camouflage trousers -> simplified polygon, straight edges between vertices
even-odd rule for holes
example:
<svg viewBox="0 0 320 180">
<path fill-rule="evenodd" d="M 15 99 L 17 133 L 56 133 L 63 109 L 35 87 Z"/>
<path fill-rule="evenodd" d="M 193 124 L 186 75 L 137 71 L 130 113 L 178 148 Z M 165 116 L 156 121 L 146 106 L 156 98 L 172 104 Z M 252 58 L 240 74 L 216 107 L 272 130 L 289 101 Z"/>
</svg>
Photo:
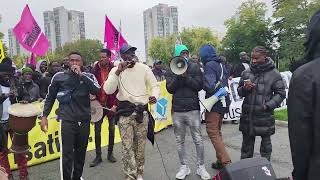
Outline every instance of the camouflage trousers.
<svg viewBox="0 0 320 180">
<path fill-rule="evenodd" d="M 138 123 L 134 116 L 125 117 L 121 116 L 118 123 L 119 128 L 122 141 L 122 156 L 123 168 L 126 178 L 135 180 L 139 175 L 143 175 L 145 159 L 145 146 L 147 137 L 148 121 L 148 114 L 144 113 L 143 118 L 143 123 Z"/>
</svg>

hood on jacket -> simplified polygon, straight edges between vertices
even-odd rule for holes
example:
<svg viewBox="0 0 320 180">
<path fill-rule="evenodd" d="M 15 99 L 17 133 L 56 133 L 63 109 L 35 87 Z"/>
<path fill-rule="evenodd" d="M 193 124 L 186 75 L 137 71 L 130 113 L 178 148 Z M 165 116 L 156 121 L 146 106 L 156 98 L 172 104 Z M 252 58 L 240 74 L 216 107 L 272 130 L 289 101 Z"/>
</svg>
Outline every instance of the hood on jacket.
<svg viewBox="0 0 320 180">
<path fill-rule="evenodd" d="M 262 64 L 250 64 L 250 68 L 253 73 L 259 73 L 266 72 L 275 68 L 275 65 L 273 61 L 270 57 L 267 57 L 266 59 L 266 63 Z"/>
<path fill-rule="evenodd" d="M 320 33 L 320 11 L 318 11 L 311 19 L 309 24 L 307 30 L 306 34 L 307 40 L 304 44 L 305 48 L 306 56 L 305 55 L 306 61 L 310 61 L 320 56 Z"/>
<path fill-rule="evenodd" d="M 187 47 L 188 46 L 182 45 L 177 45 L 175 48 L 175 57 L 180 56 L 182 51 L 187 50 L 185 51 L 189 51 Z"/>
<path fill-rule="evenodd" d="M 291 72 L 293 72 L 301 66 L 319 57 L 320 57 L 320 42 L 319 44 L 320 38 L 320 11 L 318 11 L 311 19 L 306 31 L 306 42 L 304 43 L 305 49 L 305 58 L 300 60 L 291 62 L 290 69 Z"/>
<path fill-rule="evenodd" d="M 43 73 L 40 71 L 40 66 L 42 62 L 46 62 L 46 60 L 41 60 L 37 62 L 36 67 L 36 71 L 41 72 L 39 73 Z"/>
<path fill-rule="evenodd" d="M 211 45 L 209 44 L 205 44 L 207 45 L 202 46 L 199 51 L 199 54 L 201 61 L 204 65 L 209 62 L 212 61 L 216 61 L 220 63 L 222 62 L 220 58 L 217 56 L 215 48 Z"/>
</svg>

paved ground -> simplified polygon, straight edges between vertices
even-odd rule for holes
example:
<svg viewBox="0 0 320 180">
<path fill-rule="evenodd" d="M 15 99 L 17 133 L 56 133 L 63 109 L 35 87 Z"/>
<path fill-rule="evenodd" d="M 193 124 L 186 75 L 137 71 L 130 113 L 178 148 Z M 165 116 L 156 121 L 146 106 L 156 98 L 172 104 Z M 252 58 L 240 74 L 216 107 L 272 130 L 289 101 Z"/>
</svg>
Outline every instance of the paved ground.
<svg viewBox="0 0 320 180">
<path fill-rule="evenodd" d="M 169 180 L 165 172 L 166 170 L 171 179 L 174 179 L 176 173 L 179 167 L 178 159 L 172 126 L 156 135 L 156 138 L 163 157 L 163 161 L 165 165 L 165 170 L 162 163 L 162 159 L 156 145 L 153 148 L 149 142 L 146 148 L 146 159 L 144 180 Z M 292 166 L 289 142 L 288 137 L 288 131 L 286 127 L 281 127 L 277 126 L 276 133 L 272 138 L 273 145 L 272 164 L 277 176 L 282 177 L 289 176 L 292 170 Z M 121 171 L 121 165 L 120 161 L 114 164 L 109 163 L 106 159 L 106 148 L 104 148 L 103 156 L 103 162 L 100 166 L 93 168 L 89 168 L 89 164 L 95 158 L 95 152 L 91 151 L 87 153 L 85 168 L 83 176 L 85 180 L 122 180 L 124 177 Z M 240 156 L 240 151 L 242 138 L 241 134 L 238 130 L 238 125 L 224 124 L 223 129 L 223 136 L 229 153 L 233 161 L 238 161 Z M 50 162 L 29 168 L 30 176 L 30 180 L 60 180 L 59 160 L 55 160 Z M 211 162 L 216 161 L 215 152 L 205 130 L 204 124 L 202 128 L 205 148 L 205 159 L 207 170 L 212 176 L 216 174 L 216 171 L 210 168 Z M 190 157 L 189 162 L 192 173 L 186 180 L 196 180 L 200 179 L 195 173 L 196 151 L 189 132 L 186 138 L 186 145 Z M 120 151 L 121 144 L 116 144 L 114 152 L 119 161 L 121 157 Z M 259 150 L 260 138 L 257 138 L 256 147 L 256 155 L 258 155 Z M 14 175 L 18 175 L 16 171 Z"/>
</svg>

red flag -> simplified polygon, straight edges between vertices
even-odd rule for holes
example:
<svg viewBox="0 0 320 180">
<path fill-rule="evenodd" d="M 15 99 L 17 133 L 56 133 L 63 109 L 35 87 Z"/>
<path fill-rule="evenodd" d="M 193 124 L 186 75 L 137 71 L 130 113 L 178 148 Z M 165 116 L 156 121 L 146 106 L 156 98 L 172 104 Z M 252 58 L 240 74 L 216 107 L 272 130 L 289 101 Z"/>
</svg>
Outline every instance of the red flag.
<svg viewBox="0 0 320 180">
<path fill-rule="evenodd" d="M 28 5 L 26 5 L 21 15 L 21 18 L 17 25 L 14 27 L 13 32 L 14 32 L 17 39 L 22 46 L 27 50 L 37 55 L 41 56 L 45 55 L 49 47 L 49 43 L 48 40 L 37 23 L 32 15 Z"/>
</svg>

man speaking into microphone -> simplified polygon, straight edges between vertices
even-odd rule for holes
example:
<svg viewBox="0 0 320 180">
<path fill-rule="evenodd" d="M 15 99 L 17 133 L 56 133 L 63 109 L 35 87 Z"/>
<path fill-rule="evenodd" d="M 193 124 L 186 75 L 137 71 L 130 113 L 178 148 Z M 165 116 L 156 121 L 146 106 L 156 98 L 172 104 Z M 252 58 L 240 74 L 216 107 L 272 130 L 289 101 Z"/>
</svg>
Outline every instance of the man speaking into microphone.
<svg viewBox="0 0 320 180">
<path fill-rule="evenodd" d="M 138 61 L 138 59 L 135 54 L 136 48 L 126 44 L 120 49 L 121 58 L 125 60 L 116 67 L 114 67 L 109 74 L 109 77 L 103 87 L 107 95 L 108 94 L 113 94 L 118 88 L 117 99 L 120 101 L 117 108 L 118 124 L 122 141 L 122 159 L 126 180 L 142 180 L 143 176 L 145 159 L 145 147 L 147 136 L 152 142 L 150 131 L 153 131 L 152 118 L 148 110 L 148 103 L 153 104 L 157 102 L 156 97 L 160 94 L 160 89 L 156 79 L 151 69 L 146 65 Z"/>
<path fill-rule="evenodd" d="M 97 95 L 99 92 L 100 87 L 93 74 L 82 72 L 83 62 L 81 54 L 77 52 L 73 52 L 68 55 L 69 59 L 70 69 L 64 72 L 59 72 L 54 75 L 48 89 L 48 93 L 45 100 L 43 115 L 41 119 L 41 127 L 42 131 L 47 132 L 48 126 L 48 122 L 47 118 L 56 99 L 59 101 L 59 117 L 61 120 L 61 126 L 62 154 L 61 158 L 62 162 L 62 171 L 63 177 L 60 179 L 67 180 L 80 180 L 82 175 L 90 131 L 91 108 L 90 107 L 90 94 Z"/>
</svg>

